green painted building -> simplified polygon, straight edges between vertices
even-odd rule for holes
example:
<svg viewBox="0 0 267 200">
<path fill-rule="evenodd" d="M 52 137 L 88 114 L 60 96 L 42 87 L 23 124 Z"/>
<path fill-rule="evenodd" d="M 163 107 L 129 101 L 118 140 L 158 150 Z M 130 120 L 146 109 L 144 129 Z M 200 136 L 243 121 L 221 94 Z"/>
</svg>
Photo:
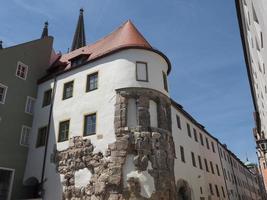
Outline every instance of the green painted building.
<svg viewBox="0 0 267 200">
<path fill-rule="evenodd" d="M 22 199 L 27 191 L 23 184 L 23 178 L 27 157 L 28 147 L 27 149 L 29 133 L 31 135 L 31 129 L 34 112 L 34 106 L 37 90 L 37 80 L 43 76 L 48 66 L 51 58 L 53 38 L 48 36 L 47 23 L 46 24 L 41 39 L 36 40 L 10 47 L 4 49 L 0 43 L 0 199 L 10 200 L 11 199 Z"/>
</svg>

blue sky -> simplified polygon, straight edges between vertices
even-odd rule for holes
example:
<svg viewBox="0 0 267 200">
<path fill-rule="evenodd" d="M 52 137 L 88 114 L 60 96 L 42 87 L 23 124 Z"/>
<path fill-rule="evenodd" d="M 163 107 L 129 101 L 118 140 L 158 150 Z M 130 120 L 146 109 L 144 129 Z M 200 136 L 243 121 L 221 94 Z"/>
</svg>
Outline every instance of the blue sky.
<svg viewBox="0 0 267 200">
<path fill-rule="evenodd" d="M 140 31 L 153 46 L 166 54 L 172 62 L 172 71 L 169 77 L 171 96 L 201 123 L 205 126 L 207 130 L 224 143 L 243 160 L 247 157 L 252 161 L 256 161 L 255 147 L 252 135 L 253 121 L 252 113 L 253 108 L 244 61 L 235 9 L 234 0 L 170 0 L 166 1 L 158 0 L 67 0 L 10 0 L 1 2 L 0 22 L 1 26 L 0 33 L 0 40 L 4 41 L 4 46 L 9 46 L 35 39 L 40 37 L 44 21 L 49 20 L 49 34 L 55 37 L 54 48 L 64 53 L 70 47 L 80 8 L 84 8 L 87 43 L 92 43 L 114 30 L 126 20 L 130 18 Z"/>
</svg>

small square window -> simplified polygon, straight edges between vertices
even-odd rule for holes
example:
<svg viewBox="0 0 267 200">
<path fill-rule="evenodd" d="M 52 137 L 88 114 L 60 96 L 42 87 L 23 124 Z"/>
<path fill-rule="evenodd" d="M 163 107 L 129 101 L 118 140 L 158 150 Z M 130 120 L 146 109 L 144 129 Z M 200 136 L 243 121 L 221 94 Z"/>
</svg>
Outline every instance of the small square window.
<svg viewBox="0 0 267 200">
<path fill-rule="evenodd" d="M 161 72 L 163 73 L 163 80 L 164 88 L 167 92 L 168 91 L 168 87 L 167 76 L 165 72 Z"/>
<path fill-rule="evenodd" d="M 31 129 L 32 128 L 23 125 L 22 128 L 21 132 L 20 145 L 24 146 L 28 146 L 29 144 L 29 137 Z"/>
<path fill-rule="evenodd" d="M 4 85 L 0 83 L 0 103 L 2 104 L 6 103 L 5 102 L 7 91 L 7 86 Z"/>
<path fill-rule="evenodd" d="M 147 63 L 143 62 L 136 62 L 136 80 L 139 81 L 143 81 L 148 82 L 148 70 Z"/>
<path fill-rule="evenodd" d="M 41 147 L 45 145 L 46 143 L 47 127 L 46 125 L 45 127 L 39 128 L 38 133 L 36 144 L 36 147 Z"/>
<path fill-rule="evenodd" d="M 70 98 L 73 96 L 73 89 L 74 81 L 69 81 L 71 82 L 68 82 L 64 84 L 63 95 L 63 100 Z"/>
<path fill-rule="evenodd" d="M 98 73 L 94 73 L 89 75 L 88 74 L 87 79 L 86 92 L 92 91 L 97 89 L 98 87 Z"/>
<path fill-rule="evenodd" d="M 33 114 L 34 110 L 35 100 L 34 98 L 28 96 L 26 101 L 25 112 L 25 113 L 32 114 Z"/>
<path fill-rule="evenodd" d="M 28 68 L 29 67 L 21 62 L 19 62 L 17 63 L 16 76 L 18 77 L 24 80 L 28 79 L 27 78 Z"/>
<path fill-rule="evenodd" d="M 45 90 L 43 98 L 43 102 L 42 106 L 44 107 L 50 105 L 51 103 L 52 93 L 52 89 L 50 89 L 46 91 Z"/>
<path fill-rule="evenodd" d="M 60 122 L 59 127 L 58 142 L 62 142 L 68 140 L 69 134 L 69 125 L 70 121 L 68 120 L 66 121 Z"/>
<path fill-rule="evenodd" d="M 85 116 L 84 121 L 84 136 L 87 136 L 92 135 L 96 133 L 96 113 L 92 113 L 94 114 L 87 115 Z"/>
</svg>

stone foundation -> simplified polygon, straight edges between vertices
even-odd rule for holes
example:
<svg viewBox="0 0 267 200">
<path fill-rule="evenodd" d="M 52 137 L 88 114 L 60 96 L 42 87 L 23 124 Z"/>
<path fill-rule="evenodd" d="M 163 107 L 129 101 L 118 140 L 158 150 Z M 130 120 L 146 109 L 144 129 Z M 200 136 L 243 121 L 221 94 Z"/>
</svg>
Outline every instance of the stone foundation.
<svg viewBox="0 0 267 200">
<path fill-rule="evenodd" d="M 137 88 L 129 88 L 116 91 L 117 95 L 115 109 L 115 119 L 114 123 L 116 138 L 116 142 L 109 145 L 105 153 L 93 153 L 94 148 L 89 139 L 84 139 L 81 137 L 76 137 L 71 140 L 71 144 L 69 148 L 63 151 L 57 153 L 57 169 L 63 178 L 63 199 L 68 200 L 73 200 L 77 199 L 86 200 L 140 200 L 144 199 L 159 200 L 172 200 L 176 199 L 176 191 L 174 175 L 174 164 L 175 152 L 171 129 L 171 111 L 169 98 L 162 94 L 153 90 Z M 123 174 L 123 168 L 128 154 L 133 156 L 133 165 L 137 173 L 146 172 L 154 179 L 154 185 L 155 191 L 148 197 L 141 195 L 141 185 L 138 177 L 128 177 L 126 186 L 122 181 L 127 178 L 127 174 Z M 127 126 L 127 100 L 134 97 L 137 101 L 138 119 L 139 125 L 131 130 Z M 91 174 L 91 178 L 86 185 L 79 187 L 75 187 L 75 172 L 87 168 Z M 149 100 L 153 100 L 157 103 L 158 123 L 158 127 L 150 127 L 149 104 Z M 151 163 L 150 167 L 147 166 Z"/>
</svg>

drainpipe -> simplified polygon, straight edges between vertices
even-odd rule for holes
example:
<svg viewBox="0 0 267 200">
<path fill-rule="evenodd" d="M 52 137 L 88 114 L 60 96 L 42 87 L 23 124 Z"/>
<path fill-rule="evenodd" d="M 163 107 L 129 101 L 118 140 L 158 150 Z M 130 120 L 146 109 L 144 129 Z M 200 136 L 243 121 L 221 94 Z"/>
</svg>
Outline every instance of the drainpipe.
<svg viewBox="0 0 267 200">
<path fill-rule="evenodd" d="M 45 144 L 44 159 L 43 157 L 42 173 L 41 178 L 40 189 L 41 197 L 44 197 L 44 190 L 45 174 L 45 170 L 47 155 L 50 132 L 52 114 L 53 110 L 54 99 L 56 90 L 57 78 L 56 74 L 54 77 L 54 84 L 52 89 L 51 106 L 50 104 L 49 118 L 47 128 L 47 132 L 45 142 L 46 140 Z"/>
<path fill-rule="evenodd" d="M 217 151 L 219 155 L 220 162 L 222 169 L 222 173 L 224 180 L 226 189 L 225 187 L 226 191 L 224 192 L 226 193 L 229 200 L 230 200 L 229 194 L 228 191 L 227 183 L 225 178 L 225 174 L 224 174 L 222 161 L 220 153 L 222 151 L 219 151 L 219 146 L 217 141 Z"/>
</svg>

